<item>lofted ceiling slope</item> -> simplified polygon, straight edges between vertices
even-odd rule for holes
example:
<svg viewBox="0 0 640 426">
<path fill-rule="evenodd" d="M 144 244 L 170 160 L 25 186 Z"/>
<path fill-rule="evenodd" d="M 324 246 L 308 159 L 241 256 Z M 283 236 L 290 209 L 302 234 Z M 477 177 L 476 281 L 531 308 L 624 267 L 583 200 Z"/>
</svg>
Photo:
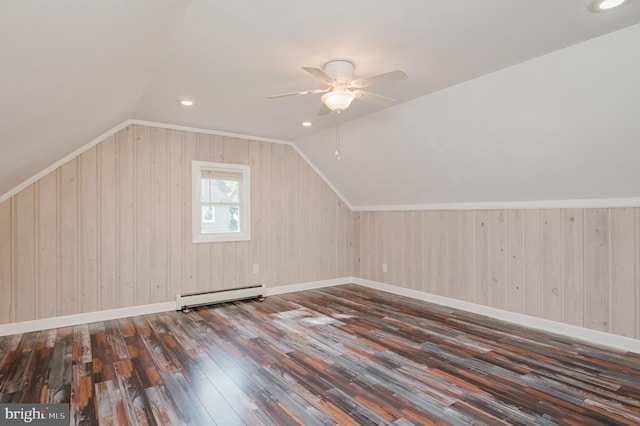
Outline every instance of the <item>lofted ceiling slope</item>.
<svg viewBox="0 0 640 426">
<path fill-rule="evenodd" d="M 632 0 L 619 9 L 603 13 L 589 12 L 590 0 L 486 0 L 325 1 L 320 8 L 294 0 L 227 2 L 216 0 L 112 0 L 98 3 L 81 0 L 6 0 L 0 3 L 0 164 L 0 195 L 129 118 L 294 141 L 353 206 L 625 196 L 630 196 L 637 177 L 630 167 L 629 154 L 637 154 L 628 133 L 638 129 L 625 118 L 606 116 L 620 127 L 597 125 L 593 105 L 629 106 L 631 95 L 637 97 L 637 49 L 640 1 Z M 323 86 L 299 67 L 318 66 L 337 58 L 354 61 L 358 77 L 402 68 L 410 79 L 372 88 L 373 92 L 398 99 L 399 105 L 383 110 L 357 101 L 340 116 L 343 145 L 342 161 L 333 158 L 335 114 L 317 118 L 319 95 L 266 100 L 268 95 Z M 616 82 L 603 84 L 594 81 L 600 71 L 614 71 Z M 186 110 L 175 101 L 185 97 L 196 99 L 196 106 Z M 303 120 L 315 121 L 310 129 L 300 127 Z M 565 185 L 553 185 L 561 177 L 568 177 Z"/>
</svg>

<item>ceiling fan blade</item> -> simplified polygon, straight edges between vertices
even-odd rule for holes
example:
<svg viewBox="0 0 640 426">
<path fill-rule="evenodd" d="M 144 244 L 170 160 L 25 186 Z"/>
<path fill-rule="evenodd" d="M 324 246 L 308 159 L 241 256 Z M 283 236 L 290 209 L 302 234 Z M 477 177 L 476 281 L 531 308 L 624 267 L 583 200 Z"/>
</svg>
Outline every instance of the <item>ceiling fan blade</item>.
<svg viewBox="0 0 640 426">
<path fill-rule="evenodd" d="M 406 73 L 400 70 L 392 71 L 380 74 L 370 76 L 355 80 L 350 83 L 350 87 L 357 88 L 369 87 L 372 86 L 390 82 L 407 79 L 408 77 Z"/>
<path fill-rule="evenodd" d="M 325 89 L 314 89 L 302 91 L 279 94 L 275 95 L 267 96 L 268 99 L 271 99 L 283 97 L 296 95 L 300 95 L 315 94 L 327 92 L 331 89 L 327 88 Z"/>
<path fill-rule="evenodd" d="M 321 116 L 329 114 L 332 111 L 324 104 L 323 103 L 317 114 L 319 116 Z"/>
<path fill-rule="evenodd" d="M 356 90 L 352 92 L 355 94 L 356 99 L 362 100 L 379 106 L 384 107 L 390 106 L 396 103 L 396 100 L 391 98 L 369 92 L 360 90 Z"/>
<path fill-rule="evenodd" d="M 326 84 L 328 85 L 332 85 L 334 83 L 333 78 L 322 70 L 318 68 L 312 67 L 302 67 L 303 69 L 322 81 Z"/>
</svg>

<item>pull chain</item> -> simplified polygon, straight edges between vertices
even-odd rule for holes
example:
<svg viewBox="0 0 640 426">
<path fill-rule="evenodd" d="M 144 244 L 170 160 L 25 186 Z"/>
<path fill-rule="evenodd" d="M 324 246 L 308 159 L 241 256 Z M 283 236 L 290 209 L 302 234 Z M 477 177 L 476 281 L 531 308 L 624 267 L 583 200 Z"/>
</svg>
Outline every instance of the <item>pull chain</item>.
<svg viewBox="0 0 640 426">
<path fill-rule="evenodd" d="M 337 109 L 336 122 L 336 147 L 335 154 L 337 157 L 338 161 L 340 161 L 340 130 L 339 115 L 341 111 Z"/>
</svg>

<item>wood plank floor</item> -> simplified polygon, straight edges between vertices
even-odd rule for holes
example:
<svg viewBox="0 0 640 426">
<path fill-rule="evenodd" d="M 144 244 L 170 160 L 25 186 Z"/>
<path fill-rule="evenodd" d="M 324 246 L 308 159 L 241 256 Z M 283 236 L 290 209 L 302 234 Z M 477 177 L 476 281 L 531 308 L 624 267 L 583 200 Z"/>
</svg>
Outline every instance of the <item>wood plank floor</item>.
<svg viewBox="0 0 640 426">
<path fill-rule="evenodd" d="M 612 350 L 357 286 L 349 285 L 266 298 L 263 303 L 252 301 L 199 308 L 187 314 L 171 312 L 30 333 L 0 337 L 0 402 L 70 402 L 72 424 L 260 425 L 439 424 L 560 424 L 589 425 L 640 424 L 640 355 Z"/>
</svg>

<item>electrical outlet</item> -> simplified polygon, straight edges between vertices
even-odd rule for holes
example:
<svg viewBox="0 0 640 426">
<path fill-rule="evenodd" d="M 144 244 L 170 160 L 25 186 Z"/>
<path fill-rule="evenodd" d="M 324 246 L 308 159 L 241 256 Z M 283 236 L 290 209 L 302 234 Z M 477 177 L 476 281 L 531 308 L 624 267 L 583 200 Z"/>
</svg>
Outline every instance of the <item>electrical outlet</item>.
<svg viewBox="0 0 640 426">
<path fill-rule="evenodd" d="M 386 262 L 385 264 L 382 264 L 382 269 L 383 273 L 386 273 L 388 270 Z"/>
<path fill-rule="evenodd" d="M 253 274 L 258 274 L 259 272 L 259 264 L 253 264 Z"/>
</svg>

